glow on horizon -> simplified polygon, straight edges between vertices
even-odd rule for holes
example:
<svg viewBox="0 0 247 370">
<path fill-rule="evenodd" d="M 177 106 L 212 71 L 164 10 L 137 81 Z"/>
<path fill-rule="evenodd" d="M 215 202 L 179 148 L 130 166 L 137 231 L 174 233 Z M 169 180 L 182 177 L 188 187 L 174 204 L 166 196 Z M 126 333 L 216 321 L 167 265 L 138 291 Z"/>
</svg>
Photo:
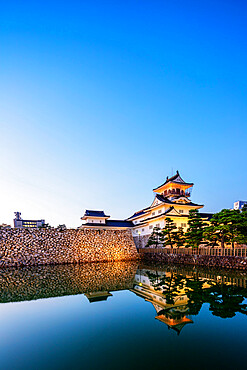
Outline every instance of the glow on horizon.
<svg viewBox="0 0 247 370">
<path fill-rule="evenodd" d="M 78 227 L 85 209 L 102 209 L 113 218 L 122 219 L 151 204 L 153 197 L 152 189 L 163 183 L 165 179 L 178 169 L 183 179 L 195 183 L 191 200 L 204 205 L 203 212 L 215 212 L 223 208 L 231 208 L 235 200 L 247 200 L 246 185 L 247 93 L 246 3 L 240 1 L 196 2 L 130 1 L 110 2 L 92 1 L 83 3 L 59 1 L 34 3 L 30 1 L 20 2 L 11 0 L 2 5 L 0 38 L 2 53 L 0 69 L 1 83 L 0 88 L 1 160 L 0 195 L 1 199 L 0 222 L 13 224 L 14 211 L 20 211 L 25 219 L 42 219 L 54 226 L 64 223 L 69 227 Z"/>
</svg>

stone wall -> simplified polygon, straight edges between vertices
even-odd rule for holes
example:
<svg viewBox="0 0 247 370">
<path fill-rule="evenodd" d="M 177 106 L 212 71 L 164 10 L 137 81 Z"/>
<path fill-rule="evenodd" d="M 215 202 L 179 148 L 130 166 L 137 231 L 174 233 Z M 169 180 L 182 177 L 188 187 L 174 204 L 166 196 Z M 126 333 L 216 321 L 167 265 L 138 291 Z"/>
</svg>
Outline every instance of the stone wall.
<svg viewBox="0 0 247 370">
<path fill-rule="evenodd" d="M 0 229 L 0 267 L 13 266 L 38 265 L 95 262 L 130 260 L 139 258 L 132 236 L 131 231 L 127 230 L 95 229 L 69 229 L 61 231 L 57 229 Z"/>
</svg>

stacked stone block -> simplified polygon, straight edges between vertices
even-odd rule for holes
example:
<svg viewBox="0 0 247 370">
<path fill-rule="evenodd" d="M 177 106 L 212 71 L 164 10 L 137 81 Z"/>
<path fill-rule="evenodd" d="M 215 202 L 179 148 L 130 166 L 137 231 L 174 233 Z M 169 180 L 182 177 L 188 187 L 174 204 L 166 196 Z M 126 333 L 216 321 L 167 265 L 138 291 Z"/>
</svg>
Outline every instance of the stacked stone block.
<svg viewBox="0 0 247 370">
<path fill-rule="evenodd" d="M 92 229 L 69 229 L 65 230 L 51 229 L 0 229 L 0 267 L 34 265 L 59 264 L 76 263 L 130 260 L 137 259 L 138 255 L 130 230 Z"/>
<path fill-rule="evenodd" d="M 242 270 L 247 271 L 247 258 L 243 257 L 219 256 L 197 255 L 184 255 L 168 254 L 161 252 L 162 253 L 156 252 L 158 253 L 141 253 L 140 256 L 143 261 L 153 262 L 157 263 L 174 264 L 190 265 L 201 266 L 220 269 L 231 269 Z"/>
</svg>

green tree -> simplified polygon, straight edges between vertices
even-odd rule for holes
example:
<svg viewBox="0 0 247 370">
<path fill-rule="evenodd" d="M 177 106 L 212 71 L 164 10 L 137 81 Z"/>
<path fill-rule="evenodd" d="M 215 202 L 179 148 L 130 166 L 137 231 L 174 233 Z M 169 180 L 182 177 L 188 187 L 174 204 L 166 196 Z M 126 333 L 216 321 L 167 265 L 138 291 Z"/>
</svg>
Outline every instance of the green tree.
<svg viewBox="0 0 247 370">
<path fill-rule="evenodd" d="M 148 247 L 151 246 L 155 246 L 156 249 L 161 243 L 162 236 L 161 233 L 161 229 L 158 227 L 154 227 L 152 234 L 150 236 L 146 246 Z"/>
<path fill-rule="evenodd" d="M 180 227 L 176 230 L 178 231 L 174 231 L 174 236 L 176 247 L 179 248 L 183 246 L 184 246 L 185 242 L 185 234 L 183 228 L 184 227 Z"/>
<path fill-rule="evenodd" d="M 198 250 L 201 243 L 202 245 L 203 239 L 203 234 L 206 223 L 204 222 L 197 209 L 193 210 L 189 210 L 188 224 L 189 226 L 186 233 L 185 234 L 186 246 L 194 248 Z"/>
<path fill-rule="evenodd" d="M 174 222 L 169 218 L 166 218 L 165 221 L 165 226 L 161 232 L 162 236 L 161 240 L 164 246 L 170 246 L 172 251 L 177 241 L 175 229 L 176 231 L 176 226 Z"/>
<path fill-rule="evenodd" d="M 49 223 L 44 223 L 43 225 L 38 228 L 45 229 L 51 229 L 51 227 Z"/>
<path fill-rule="evenodd" d="M 223 249 L 227 243 L 231 243 L 233 248 L 235 242 L 242 243 L 244 240 L 244 223 L 245 215 L 243 215 L 237 210 L 222 209 L 223 210 L 213 215 L 211 222 L 211 228 L 208 228 L 208 230 L 211 235 L 210 237 L 214 239 L 214 240 L 220 244 Z"/>
<path fill-rule="evenodd" d="M 215 229 L 213 225 L 210 225 L 205 227 L 203 233 L 203 237 L 207 246 L 211 246 L 212 248 L 216 246 L 218 241 L 218 236 L 215 232 Z"/>
<path fill-rule="evenodd" d="M 67 229 L 67 228 L 65 224 L 62 224 L 58 225 L 57 229 L 60 231 L 63 231 Z"/>
<path fill-rule="evenodd" d="M 240 213 L 241 221 L 241 222 L 238 226 L 239 231 L 241 235 L 241 238 L 240 243 L 245 244 L 247 244 L 247 204 L 245 204 L 242 209 Z"/>
<path fill-rule="evenodd" d="M 228 215 L 229 223 L 228 225 L 229 229 L 229 240 L 232 245 L 232 248 L 234 248 L 234 243 L 243 243 L 244 241 L 244 236 L 242 233 L 243 230 L 242 229 L 243 218 L 239 210 L 229 210 L 229 217 Z"/>
</svg>

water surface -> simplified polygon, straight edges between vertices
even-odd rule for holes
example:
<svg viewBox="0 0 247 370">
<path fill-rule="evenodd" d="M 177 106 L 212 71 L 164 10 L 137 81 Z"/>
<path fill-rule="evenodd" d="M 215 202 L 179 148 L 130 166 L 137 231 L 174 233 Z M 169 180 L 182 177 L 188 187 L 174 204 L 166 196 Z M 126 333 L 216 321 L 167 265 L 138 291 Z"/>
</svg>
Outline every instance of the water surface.
<svg viewBox="0 0 247 370">
<path fill-rule="evenodd" d="M 188 369 L 241 369 L 246 367 L 245 351 L 247 343 L 246 337 L 247 327 L 247 275 L 239 273 L 170 266 L 139 266 L 135 263 L 122 262 L 97 264 L 35 267 L 31 268 L 0 270 L 0 356 L 2 369 L 148 369 L 160 368 L 175 369 L 181 367 Z"/>
</svg>

